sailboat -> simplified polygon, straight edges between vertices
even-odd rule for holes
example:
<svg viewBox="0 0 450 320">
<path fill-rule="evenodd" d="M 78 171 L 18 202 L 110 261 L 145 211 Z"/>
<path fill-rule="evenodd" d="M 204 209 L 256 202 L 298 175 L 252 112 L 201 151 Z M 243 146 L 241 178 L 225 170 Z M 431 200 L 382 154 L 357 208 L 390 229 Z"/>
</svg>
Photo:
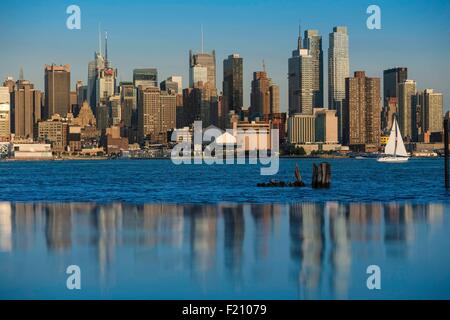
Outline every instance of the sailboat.
<svg viewBox="0 0 450 320">
<path fill-rule="evenodd" d="M 384 156 L 377 158 L 377 162 L 386 162 L 395 163 L 404 162 L 408 161 L 409 157 L 404 145 L 397 121 L 394 115 L 393 123 L 388 141 L 385 148 Z"/>
</svg>

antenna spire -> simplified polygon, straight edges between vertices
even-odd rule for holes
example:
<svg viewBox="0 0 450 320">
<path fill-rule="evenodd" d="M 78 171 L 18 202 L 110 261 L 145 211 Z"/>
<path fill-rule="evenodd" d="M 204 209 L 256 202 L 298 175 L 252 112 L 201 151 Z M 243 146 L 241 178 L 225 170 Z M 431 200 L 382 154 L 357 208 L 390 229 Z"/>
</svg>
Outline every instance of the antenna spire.
<svg viewBox="0 0 450 320">
<path fill-rule="evenodd" d="M 302 41 L 302 35 L 301 22 L 301 18 L 299 21 L 299 26 L 298 41 L 298 50 L 302 49 L 303 48 Z"/>
<path fill-rule="evenodd" d="M 262 61 L 263 67 L 263 71 L 266 72 L 266 66 L 264 58 Z"/>
<path fill-rule="evenodd" d="M 101 23 L 99 23 L 98 26 L 98 40 L 99 50 L 98 52 L 101 56 L 102 48 L 101 50 L 102 45 L 101 40 Z"/>
<path fill-rule="evenodd" d="M 21 67 L 20 70 L 19 76 L 19 80 L 24 80 L 24 76 L 23 67 Z"/>
<path fill-rule="evenodd" d="M 109 64 L 108 61 L 108 35 L 106 30 L 105 33 L 105 65 L 107 68 Z"/>
<path fill-rule="evenodd" d="M 201 53 L 204 53 L 204 35 L 203 28 L 203 24 L 201 24 Z"/>
</svg>

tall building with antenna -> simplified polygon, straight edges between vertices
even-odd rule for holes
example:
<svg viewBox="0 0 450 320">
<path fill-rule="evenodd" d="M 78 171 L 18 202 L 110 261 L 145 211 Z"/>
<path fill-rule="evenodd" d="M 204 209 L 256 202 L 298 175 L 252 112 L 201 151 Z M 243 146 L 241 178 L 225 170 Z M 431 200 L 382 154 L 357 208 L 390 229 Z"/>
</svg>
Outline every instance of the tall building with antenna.
<svg viewBox="0 0 450 320">
<path fill-rule="evenodd" d="M 217 88 L 216 83 L 216 60 L 215 49 L 210 53 L 204 53 L 204 48 L 203 25 L 201 31 L 201 53 L 193 53 L 191 49 L 189 52 L 189 85 L 192 89 L 196 82 L 201 81 L 205 79 L 205 70 L 206 72 L 206 79 L 209 83 L 212 88 Z"/>
<path fill-rule="evenodd" d="M 309 55 L 311 56 L 312 61 L 312 79 L 313 101 L 313 108 L 320 108 L 324 107 L 324 95 L 323 62 L 322 38 L 317 30 L 308 29 L 304 31 L 303 47 L 308 50 Z"/>
<path fill-rule="evenodd" d="M 292 56 L 288 61 L 288 93 L 289 115 L 300 114 L 309 115 L 313 115 L 313 75 L 314 77 L 313 68 L 313 58 L 309 53 L 308 49 L 303 48 L 301 33 L 301 29 L 299 27 L 299 32 L 297 44 L 297 49 L 292 52 Z"/>
</svg>

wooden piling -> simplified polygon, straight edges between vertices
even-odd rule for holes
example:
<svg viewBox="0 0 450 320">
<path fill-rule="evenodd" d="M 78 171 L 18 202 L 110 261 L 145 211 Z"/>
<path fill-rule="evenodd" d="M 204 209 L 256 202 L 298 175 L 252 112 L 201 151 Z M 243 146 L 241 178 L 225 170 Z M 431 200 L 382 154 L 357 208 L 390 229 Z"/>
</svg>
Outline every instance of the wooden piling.
<svg viewBox="0 0 450 320">
<path fill-rule="evenodd" d="M 313 164 L 312 185 L 313 188 L 329 188 L 331 183 L 331 167 L 329 163 L 323 162 L 325 163 L 318 164 L 320 165 Z"/>
<path fill-rule="evenodd" d="M 450 188 L 449 175 L 449 120 L 450 119 L 446 118 L 443 123 L 444 127 L 444 172 L 445 188 L 448 189 Z"/>
</svg>

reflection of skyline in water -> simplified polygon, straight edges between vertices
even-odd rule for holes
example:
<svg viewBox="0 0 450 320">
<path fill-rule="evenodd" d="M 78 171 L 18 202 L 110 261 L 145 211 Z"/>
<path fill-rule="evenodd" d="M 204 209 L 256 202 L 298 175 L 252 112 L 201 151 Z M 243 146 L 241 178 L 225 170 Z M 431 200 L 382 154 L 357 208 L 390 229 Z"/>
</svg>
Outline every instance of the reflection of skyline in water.
<svg viewBox="0 0 450 320">
<path fill-rule="evenodd" d="M 360 257 L 354 254 L 354 246 L 364 255 L 369 255 L 372 246 L 362 246 L 369 243 L 386 256 L 408 257 L 409 244 L 416 240 L 417 224 L 426 225 L 427 232 L 431 232 L 444 221 L 444 213 L 449 208 L 441 204 L 369 204 L 328 202 L 324 203 L 272 204 L 244 204 L 192 205 L 158 204 L 138 205 L 115 203 L 104 205 L 89 203 L 30 204 L 24 203 L 0 203 L 0 252 L 32 251 L 38 238 L 43 236 L 46 250 L 50 254 L 66 253 L 78 247 L 93 248 L 91 259 L 96 262 L 100 284 L 115 282 L 114 266 L 119 263 L 124 264 L 118 253 L 122 248 L 133 248 L 134 259 L 129 261 L 130 265 L 138 265 L 143 256 L 150 255 L 153 263 L 164 262 L 173 273 L 186 267 L 194 280 L 205 283 L 209 272 L 222 272 L 231 287 L 241 287 L 249 276 L 246 272 L 250 264 L 256 265 L 272 259 L 272 255 L 282 254 L 285 245 L 288 253 L 289 271 L 285 275 L 296 289 L 298 298 L 320 298 L 323 291 L 331 292 L 332 297 L 347 298 L 352 279 L 352 268 Z M 173 252 L 169 258 L 165 251 Z M 284 235 L 287 241 L 279 241 Z"/>
</svg>

